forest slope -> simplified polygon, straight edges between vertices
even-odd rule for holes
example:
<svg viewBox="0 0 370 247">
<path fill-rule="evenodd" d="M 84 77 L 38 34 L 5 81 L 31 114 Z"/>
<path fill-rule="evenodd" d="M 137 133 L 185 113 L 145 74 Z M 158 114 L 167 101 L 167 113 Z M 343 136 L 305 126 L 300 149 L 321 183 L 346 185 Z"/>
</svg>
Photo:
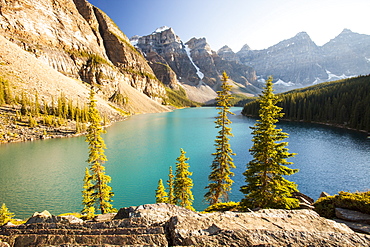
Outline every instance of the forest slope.
<svg viewBox="0 0 370 247">
<path fill-rule="evenodd" d="M 284 119 L 296 121 L 317 122 L 328 124 L 370 132 L 370 75 L 366 75 L 332 82 L 328 82 L 297 90 L 290 91 L 283 94 L 279 94 L 281 101 L 278 105 L 283 108 L 284 115 Z M 241 114 L 248 116 L 258 116 L 259 105 L 256 100 L 245 105 Z"/>
</svg>

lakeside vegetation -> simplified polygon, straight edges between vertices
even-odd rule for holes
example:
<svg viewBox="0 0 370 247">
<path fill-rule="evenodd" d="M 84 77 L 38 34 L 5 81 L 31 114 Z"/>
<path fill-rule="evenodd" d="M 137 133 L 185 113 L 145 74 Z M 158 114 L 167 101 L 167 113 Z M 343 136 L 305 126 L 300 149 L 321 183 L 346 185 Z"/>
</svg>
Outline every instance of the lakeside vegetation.
<svg viewBox="0 0 370 247">
<path fill-rule="evenodd" d="M 249 193 L 245 193 L 245 198 L 242 203 L 225 200 L 225 202 L 215 203 L 205 211 L 245 210 L 247 208 L 254 208 L 258 207 L 265 208 L 297 208 L 296 200 L 290 197 L 291 191 L 296 191 L 295 186 L 280 178 L 278 173 L 274 170 L 277 166 L 288 173 L 294 173 L 296 170 L 289 169 L 283 165 L 291 164 L 283 159 L 294 155 L 287 153 L 286 143 L 279 142 L 286 137 L 286 133 L 281 133 L 281 130 L 272 131 L 274 127 L 273 123 L 278 122 L 277 118 L 281 115 L 280 108 L 275 105 L 279 99 L 272 93 L 269 83 L 259 102 L 261 107 L 260 115 L 265 116 L 253 127 L 255 134 L 253 141 L 256 146 L 249 151 L 256 153 L 255 159 L 248 164 L 248 169 L 253 168 L 253 173 L 245 172 L 246 182 L 248 178 L 256 179 L 261 182 L 263 178 L 257 176 L 263 175 L 262 171 L 255 170 L 253 167 L 258 161 L 259 154 L 266 153 L 266 149 L 272 153 L 272 158 L 277 158 L 276 162 L 268 162 L 264 164 L 258 164 L 256 167 L 267 171 L 266 179 L 272 179 L 265 184 L 274 184 L 279 186 L 265 188 L 259 192 L 261 194 L 269 189 L 275 197 L 271 197 L 269 203 L 266 196 L 257 197 L 253 197 L 253 204 L 251 204 Z M 101 128 L 99 125 L 103 120 L 99 118 L 97 110 L 92 111 L 95 107 L 93 97 L 91 95 L 89 107 L 89 122 L 97 124 L 98 126 L 91 126 L 90 130 L 92 135 L 89 141 L 91 148 L 89 154 L 92 157 L 93 152 L 97 152 L 100 157 L 97 157 L 98 162 L 96 172 L 102 172 L 102 180 L 107 183 L 111 182 L 109 176 L 105 175 L 102 165 L 106 159 L 104 152 L 104 142 L 99 138 L 100 134 L 95 131 Z M 91 182 L 98 179 L 92 179 L 93 175 L 86 168 L 84 180 L 84 190 L 83 197 L 86 203 L 87 209 L 91 207 L 93 199 L 88 197 L 101 195 L 102 192 L 93 191 L 98 187 Z M 110 187 L 105 184 L 106 188 L 101 189 L 107 193 L 106 199 L 100 199 L 96 197 L 94 204 L 100 208 L 101 212 L 115 211 L 112 205 L 106 202 L 110 202 L 113 194 Z M 172 184 L 175 191 L 186 192 L 186 196 L 190 198 L 183 201 L 190 201 L 190 204 L 180 205 L 190 208 L 193 199 L 191 193 L 192 181 L 184 183 L 188 185 L 188 188 L 177 189 L 181 186 L 176 185 L 176 179 L 172 174 L 172 168 L 170 168 L 170 172 L 168 184 Z M 167 196 L 164 192 L 163 180 L 158 183 L 158 198 L 162 198 Z M 97 210 L 94 210 L 83 212 L 93 217 Z M 184 156 L 182 160 L 180 155 L 178 159 L 179 163 L 183 163 L 189 159 Z M 180 171 L 176 171 L 176 175 L 179 179 L 183 179 Z M 271 142 L 277 142 L 274 148 L 266 145 Z M 220 111 L 218 119 L 222 119 L 221 117 L 224 111 Z M 9 212 L 4 203 L 4 212 Z M 101 201 L 105 201 L 104 204 L 108 207 L 102 206 Z M 251 188 L 253 189 L 253 183 L 249 182 Z M 227 132 L 219 132 L 220 136 Z M 219 137 L 218 135 L 215 142 L 218 143 Z M 91 165 L 90 171 L 94 172 Z M 186 178 L 192 174 L 189 172 Z M 226 149 L 223 149 L 227 156 Z M 242 189 L 247 189 L 244 185 Z M 272 136 L 271 131 L 275 133 Z M 263 165 L 268 168 L 262 168 Z M 269 172 L 274 175 L 268 175 Z M 185 170 L 189 170 L 187 166 Z M 283 189 L 284 193 L 280 193 Z M 265 130 L 263 126 L 267 127 Z M 93 160 L 91 164 L 95 163 Z"/>
<path fill-rule="evenodd" d="M 340 191 L 338 195 L 323 197 L 318 199 L 314 204 L 316 212 L 320 214 L 320 216 L 328 218 L 335 218 L 335 208 L 343 208 L 358 211 L 363 213 L 370 214 L 370 191 L 364 192 L 357 192 L 353 193 Z"/>
<path fill-rule="evenodd" d="M 282 119 L 295 121 L 316 122 L 328 124 L 370 132 L 370 75 L 366 75 L 337 81 L 323 83 L 301 89 L 294 90 L 278 95 L 281 101 L 278 106 L 283 108 L 284 116 Z M 242 114 L 248 116 L 258 116 L 258 101 L 256 100 L 246 104 L 243 109 Z"/>
<path fill-rule="evenodd" d="M 276 129 L 275 123 L 279 121 L 278 118 L 283 115 L 281 107 L 275 106 L 279 101 L 278 97 L 274 95 L 272 87 L 272 77 L 268 80 L 259 101 L 260 105 L 259 113 L 260 119 L 252 128 L 253 140 L 253 147 L 249 150 L 254 159 L 247 164 L 247 168 L 244 173 L 246 185 L 242 186 L 240 190 L 245 196 L 240 203 L 230 202 L 228 195 L 234 182 L 231 178 L 235 174 L 230 170 L 236 167 L 231 156 L 234 155 L 229 143 L 229 137 L 232 136 L 228 115 L 234 114 L 230 111 L 232 96 L 230 91 L 232 87 L 227 83 L 228 79 L 226 72 L 223 73 L 221 90 L 216 98 L 218 114 L 215 118 L 215 128 L 219 130 L 215 140 L 216 153 L 212 153 L 214 160 L 210 166 L 211 171 L 208 177 L 209 183 L 206 187 L 207 191 L 203 198 L 212 206 L 207 211 L 223 210 L 232 207 L 237 207 L 241 210 L 260 208 L 272 208 L 291 209 L 299 207 L 299 200 L 293 197 L 293 192 L 298 192 L 297 185 L 293 182 L 288 181 L 284 176 L 291 175 L 299 171 L 296 169 L 291 169 L 286 166 L 294 163 L 285 160 L 296 154 L 288 152 L 287 142 L 281 142 L 289 136 L 280 129 Z M 168 184 L 169 195 L 165 190 L 162 179 L 159 180 L 155 195 L 157 203 L 169 203 L 192 209 L 191 205 L 193 200 L 191 189 L 193 185 L 192 180 L 188 177 L 193 174 L 188 171 L 189 165 L 183 163 L 189 159 L 184 156 L 185 152 L 181 148 L 181 156 L 177 159 L 175 176 L 172 175 L 172 166 L 170 170 Z M 173 200 L 172 190 L 176 199 Z"/>
</svg>

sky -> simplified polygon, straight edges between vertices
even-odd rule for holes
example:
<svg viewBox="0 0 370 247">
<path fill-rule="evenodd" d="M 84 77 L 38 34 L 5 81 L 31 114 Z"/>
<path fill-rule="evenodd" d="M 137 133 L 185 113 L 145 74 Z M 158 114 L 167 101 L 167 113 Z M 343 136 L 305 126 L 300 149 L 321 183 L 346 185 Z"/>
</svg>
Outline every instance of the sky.
<svg viewBox="0 0 370 247">
<path fill-rule="evenodd" d="M 135 35 L 143 36 L 151 33 L 158 28 L 162 26 L 172 27 L 174 31 L 181 39 L 185 43 L 192 38 L 205 38 L 212 49 L 216 51 L 226 44 L 235 52 L 239 51 L 247 43 L 252 50 L 261 50 L 276 44 L 280 41 L 294 37 L 297 33 L 305 31 L 317 45 L 321 46 L 337 36 L 346 28 L 358 33 L 370 35 L 370 0 L 228 0 L 111 0 L 87 0 L 108 14 L 129 38 Z"/>
</svg>

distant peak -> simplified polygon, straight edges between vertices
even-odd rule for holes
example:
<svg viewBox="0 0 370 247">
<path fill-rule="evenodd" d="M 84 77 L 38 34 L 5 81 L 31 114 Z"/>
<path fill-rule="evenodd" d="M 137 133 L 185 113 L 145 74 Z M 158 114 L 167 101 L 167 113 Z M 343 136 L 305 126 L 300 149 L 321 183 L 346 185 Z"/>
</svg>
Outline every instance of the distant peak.
<svg viewBox="0 0 370 247">
<path fill-rule="evenodd" d="M 248 46 L 250 45 L 245 44 L 241 49 L 240 51 L 248 51 L 252 49 Z"/>
<path fill-rule="evenodd" d="M 217 51 L 217 53 L 224 52 L 233 52 L 233 50 L 228 46 L 226 45 L 224 46 Z"/>
<path fill-rule="evenodd" d="M 343 33 L 352 33 L 352 31 L 350 29 L 344 28 L 342 32 Z"/>
<path fill-rule="evenodd" d="M 305 38 L 306 40 L 306 38 L 310 39 L 310 37 L 307 33 L 303 31 L 304 32 L 300 32 L 294 37 L 301 38 Z"/>
<path fill-rule="evenodd" d="M 158 33 L 160 33 L 169 29 L 170 29 L 172 28 L 165 26 L 164 26 L 157 28 L 153 33 L 153 34 Z"/>
<path fill-rule="evenodd" d="M 339 35 L 345 35 L 351 34 L 355 33 L 353 32 L 349 29 L 346 28 L 344 29 L 343 30 Z"/>
</svg>

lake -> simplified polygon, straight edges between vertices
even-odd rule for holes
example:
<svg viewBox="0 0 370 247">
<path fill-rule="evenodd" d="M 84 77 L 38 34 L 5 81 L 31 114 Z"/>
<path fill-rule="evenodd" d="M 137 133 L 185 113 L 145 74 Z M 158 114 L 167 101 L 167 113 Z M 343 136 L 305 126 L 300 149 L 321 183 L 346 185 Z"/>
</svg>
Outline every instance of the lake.
<svg viewBox="0 0 370 247">
<path fill-rule="evenodd" d="M 125 121 L 113 124 L 103 136 L 107 147 L 106 154 L 109 161 L 105 164 L 107 174 L 112 177 L 112 186 L 115 193 L 113 205 L 118 208 L 155 202 L 155 191 L 159 179 L 167 180 L 169 166 L 175 167 L 176 158 L 180 155 L 180 147 L 186 151 L 194 185 L 193 192 L 195 199 L 193 206 L 198 210 L 202 210 L 208 206 L 203 200 L 204 188 L 208 183 L 209 167 L 213 159 L 211 153 L 215 152 L 214 141 L 217 131 L 213 120 L 218 111 L 214 108 L 188 108 L 166 113 L 148 114 L 134 116 Z M 87 144 L 84 137 L 43 140 L 24 143 L 13 143 L 0 146 L 0 203 L 6 203 L 9 210 L 21 218 L 29 217 L 36 211 L 48 210 L 55 215 L 67 212 L 79 212 L 82 208 L 81 202 L 82 198 L 81 193 L 88 152 Z M 353 131 L 307 123 L 281 122 L 277 126 L 289 134 L 288 143 L 290 152 L 299 154 L 288 160 L 295 163 L 289 167 L 301 169 L 298 173 L 287 178 L 297 183 L 299 191 L 317 199 L 323 190 L 333 195 L 341 191 L 364 191 L 370 189 L 370 141 L 365 134 Z M 231 110 L 237 114 L 230 117 L 232 126 L 231 147 L 237 155 L 233 157 L 236 166 L 233 189 L 229 199 L 238 201 L 244 196 L 238 189 L 245 183 L 243 173 L 248 162 L 252 158 L 248 150 L 252 145 L 250 128 L 256 120 L 240 115 L 241 108 L 236 107 Z"/>
</svg>

